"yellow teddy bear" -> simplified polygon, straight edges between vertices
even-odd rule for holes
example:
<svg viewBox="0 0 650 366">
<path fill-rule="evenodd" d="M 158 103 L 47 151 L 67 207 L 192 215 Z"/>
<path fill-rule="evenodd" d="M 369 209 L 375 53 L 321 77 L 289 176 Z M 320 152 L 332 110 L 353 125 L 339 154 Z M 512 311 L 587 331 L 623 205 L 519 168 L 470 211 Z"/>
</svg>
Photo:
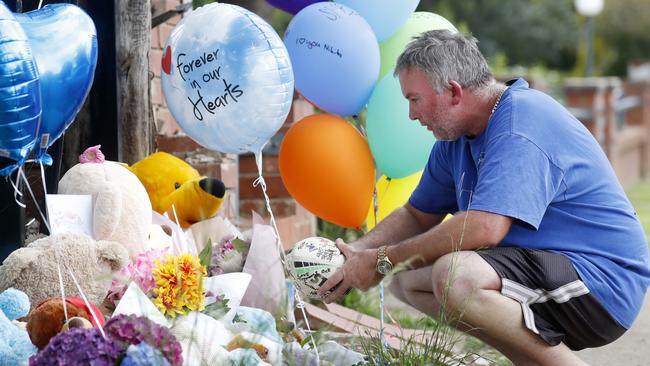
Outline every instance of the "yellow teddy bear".
<svg viewBox="0 0 650 366">
<path fill-rule="evenodd" d="M 184 161 L 170 154 L 163 152 L 157 152 L 133 164 L 129 169 L 137 176 L 144 186 L 149 196 L 153 210 L 162 214 L 167 213 L 170 219 L 175 220 L 172 205 L 176 213 L 180 225 L 185 229 L 194 223 L 215 216 L 225 196 L 225 185 L 221 180 L 202 176 L 194 168 Z"/>
</svg>

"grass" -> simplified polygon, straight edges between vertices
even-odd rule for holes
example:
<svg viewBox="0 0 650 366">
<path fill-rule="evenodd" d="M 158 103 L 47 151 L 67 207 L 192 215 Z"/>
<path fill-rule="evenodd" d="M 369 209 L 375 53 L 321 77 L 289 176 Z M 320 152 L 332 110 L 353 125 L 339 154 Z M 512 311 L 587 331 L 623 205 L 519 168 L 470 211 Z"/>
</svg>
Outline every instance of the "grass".
<svg viewBox="0 0 650 366">
<path fill-rule="evenodd" d="M 630 188 L 626 192 L 644 228 L 646 235 L 650 237 L 650 181 L 644 181 Z"/>
</svg>

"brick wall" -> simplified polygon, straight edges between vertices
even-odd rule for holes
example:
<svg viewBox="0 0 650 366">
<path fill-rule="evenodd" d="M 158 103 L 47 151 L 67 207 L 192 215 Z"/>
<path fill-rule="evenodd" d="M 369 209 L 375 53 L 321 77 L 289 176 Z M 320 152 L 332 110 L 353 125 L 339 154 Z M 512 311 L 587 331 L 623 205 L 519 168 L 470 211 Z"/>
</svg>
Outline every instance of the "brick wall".
<svg viewBox="0 0 650 366">
<path fill-rule="evenodd" d="M 250 228 L 251 224 L 251 212 L 255 211 L 268 220 L 269 216 L 267 212 L 261 186 L 253 187 L 253 183 L 258 175 L 253 154 L 236 155 L 225 154 L 205 149 L 183 134 L 167 107 L 162 91 L 161 82 L 161 60 L 164 46 L 171 31 L 181 18 L 176 16 L 151 30 L 151 49 L 149 55 L 149 67 L 151 74 L 150 88 L 153 116 L 158 131 L 157 142 L 157 150 L 168 152 L 180 157 L 195 167 L 202 174 L 223 180 L 227 190 L 227 199 L 220 209 L 219 214 L 228 218 L 242 229 Z M 309 236 L 314 236 L 316 231 L 316 218 L 293 200 L 284 186 L 279 173 L 277 151 L 283 135 L 291 124 L 314 112 L 313 106 L 301 98 L 296 98 L 285 123 L 270 143 L 263 156 L 263 173 L 267 186 L 267 191 L 283 244 L 288 247 L 299 240 Z M 153 14 L 158 14 L 182 4 L 180 0 L 160 0 L 152 2 Z"/>
</svg>

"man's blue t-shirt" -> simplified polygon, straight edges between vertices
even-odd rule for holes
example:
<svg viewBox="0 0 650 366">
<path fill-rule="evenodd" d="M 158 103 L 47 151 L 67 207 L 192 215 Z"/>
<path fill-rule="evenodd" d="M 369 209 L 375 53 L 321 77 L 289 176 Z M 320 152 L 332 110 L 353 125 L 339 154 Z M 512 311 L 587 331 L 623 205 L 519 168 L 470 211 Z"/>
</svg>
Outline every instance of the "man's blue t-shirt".
<svg viewBox="0 0 650 366">
<path fill-rule="evenodd" d="M 470 209 L 505 215 L 515 219 L 509 232 L 499 245 L 522 247 L 560 252 L 569 258 L 586 286 L 620 324 L 628 329 L 640 310 L 650 279 L 647 238 L 637 217 L 602 149 L 587 129 L 564 108 L 549 96 L 529 88 L 525 79 L 511 81 L 485 130 L 473 139 L 462 137 L 454 141 L 438 141 L 434 146 L 420 182 L 409 201 L 416 209 L 431 213 L 452 213 Z"/>
</svg>

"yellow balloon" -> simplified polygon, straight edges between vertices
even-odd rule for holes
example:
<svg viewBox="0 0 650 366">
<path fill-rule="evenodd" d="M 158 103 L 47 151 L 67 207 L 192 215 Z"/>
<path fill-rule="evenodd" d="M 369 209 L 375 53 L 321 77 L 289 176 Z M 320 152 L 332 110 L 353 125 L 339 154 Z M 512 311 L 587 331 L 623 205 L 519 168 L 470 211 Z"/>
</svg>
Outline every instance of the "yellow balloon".
<svg viewBox="0 0 650 366">
<path fill-rule="evenodd" d="M 422 170 L 405 177 L 396 179 L 382 175 L 376 184 L 377 196 L 377 221 L 378 223 L 396 209 L 403 206 L 407 201 L 419 182 L 422 174 Z M 374 206 L 371 200 L 371 205 L 365 222 L 369 231 L 375 226 Z"/>
</svg>

